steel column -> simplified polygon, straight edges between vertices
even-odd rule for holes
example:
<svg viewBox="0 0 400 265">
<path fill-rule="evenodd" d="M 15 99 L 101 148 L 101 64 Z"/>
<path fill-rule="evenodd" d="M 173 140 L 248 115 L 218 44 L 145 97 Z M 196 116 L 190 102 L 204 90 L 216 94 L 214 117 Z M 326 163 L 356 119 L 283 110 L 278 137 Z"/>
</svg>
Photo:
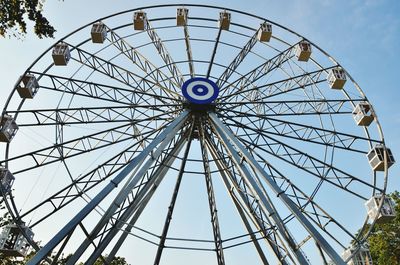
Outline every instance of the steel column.
<svg viewBox="0 0 400 265">
<path fill-rule="evenodd" d="M 204 130 L 205 126 L 204 121 L 202 121 L 199 128 L 200 138 L 201 151 L 204 169 L 208 198 L 209 205 L 212 225 L 213 229 L 213 233 L 216 250 L 217 257 L 217 261 L 218 265 L 224 265 L 225 262 L 222 243 L 222 239 L 219 224 L 216 202 L 213 185 L 211 177 L 211 173 L 209 163 L 209 159 L 205 141 L 205 132 Z"/>
<path fill-rule="evenodd" d="M 260 208 L 259 203 L 256 199 L 252 202 L 248 199 L 248 195 L 244 191 L 229 169 L 227 165 L 223 162 L 223 158 L 217 149 L 217 147 L 209 140 L 207 141 L 209 148 L 210 146 L 211 153 L 214 158 L 228 192 L 238 211 L 246 228 L 251 236 L 253 232 L 245 215 L 245 211 L 250 216 L 253 223 L 260 231 L 267 244 L 278 260 L 284 265 L 288 264 L 285 259 L 285 257 L 280 251 L 279 247 L 285 250 L 287 256 L 294 262 L 294 261 L 287 249 L 286 246 L 279 246 L 277 241 L 271 238 L 268 232 L 272 227 L 267 228 L 264 220 L 256 214 L 256 208 L 259 208 L 269 222 L 268 215 Z M 268 263 L 257 240 L 253 234 L 252 241 L 265 265 Z M 235 189 L 244 203 L 242 205 L 239 201 L 239 198 L 233 193 Z M 232 182 L 233 186 L 230 183 L 228 179 Z M 280 239 L 279 235 L 275 235 Z"/>
<path fill-rule="evenodd" d="M 142 200 L 134 215 L 127 226 L 122 232 L 122 234 L 118 240 L 118 241 L 114 246 L 112 250 L 107 257 L 107 261 L 111 262 L 120 248 L 133 227 L 140 216 L 142 212 L 151 198 L 154 194 L 167 172 L 179 153 L 182 149 L 187 139 L 183 136 L 176 144 L 173 149 L 170 153 L 164 160 L 154 173 L 154 177 L 155 181 L 151 189 Z"/>
<path fill-rule="evenodd" d="M 112 217 L 116 210 L 122 205 L 133 189 L 146 172 L 150 167 L 157 159 L 161 154 L 167 145 L 182 127 L 186 121 L 189 114 L 186 110 L 173 122 L 175 126 L 171 128 L 171 124 L 170 127 L 171 129 L 167 131 L 167 135 L 160 141 L 155 143 L 159 144 L 158 148 L 154 152 L 154 147 L 146 153 L 146 156 L 150 156 L 144 165 L 140 167 L 144 161 L 145 157 L 141 160 L 135 171 L 128 180 L 124 186 L 118 194 L 98 223 L 95 227 L 90 234 L 90 238 L 86 238 L 78 248 L 74 254 L 67 262 L 67 265 L 72 265 L 76 263 L 81 255 L 82 255 L 89 246 L 91 241 L 109 221 Z M 153 146 L 154 141 L 144 150 L 146 150 Z"/>
<path fill-rule="evenodd" d="M 235 151 L 234 146 L 239 150 L 243 157 L 256 173 L 263 177 L 263 178 L 269 186 L 288 208 L 298 220 L 327 254 L 332 260 L 335 264 L 344 265 L 346 264 L 337 253 L 317 230 L 296 206 L 293 201 L 292 202 L 267 173 L 255 160 L 247 150 L 235 137 L 229 130 L 218 118 L 215 113 L 210 113 L 209 115 L 219 134 L 222 138 L 232 153 L 233 157 L 240 160 L 238 153 Z M 232 144 L 231 146 L 229 142 Z"/>
<path fill-rule="evenodd" d="M 105 188 L 101 191 L 76 215 L 42 248 L 35 255 L 26 265 L 35 265 L 47 257 L 48 254 L 73 230 L 74 230 L 77 225 L 106 197 L 130 174 L 133 169 L 143 162 L 143 161 L 156 146 L 169 136 L 174 135 L 186 120 L 189 112 L 185 111 L 175 120 L 161 133 L 137 156 L 128 164 L 125 167 Z"/>
<path fill-rule="evenodd" d="M 177 178 L 175 186 L 170 203 L 168 209 L 168 211 L 160 238 L 160 243 L 159 241 L 157 252 L 154 261 L 154 265 L 158 265 L 160 262 L 163 250 L 165 246 L 165 243 L 173 213 L 178 194 L 185 169 L 186 164 L 190 149 L 192 140 L 192 136 L 194 128 L 194 124 L 192 124 L 189 135 L 188 136 L 188 141 L 184 154 L 179 172 Z"/>
</svg>

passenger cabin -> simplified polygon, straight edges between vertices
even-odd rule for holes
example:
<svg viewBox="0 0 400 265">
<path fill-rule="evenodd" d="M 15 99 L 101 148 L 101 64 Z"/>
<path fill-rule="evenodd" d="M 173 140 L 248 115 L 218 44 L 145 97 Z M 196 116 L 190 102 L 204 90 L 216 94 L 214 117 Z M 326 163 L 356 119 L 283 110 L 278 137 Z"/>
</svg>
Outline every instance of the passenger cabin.
<svg viewBox="0 0 400 265">
<path fill-rule="evenodd" d="M 189 10 L 186 8 L 178 8 L 177 11 L 177 16 L 176 18 L 177 26 L 183 26 L 187 25 L 188 15 Z"/>
<path fill-rule="evenodd" d="M 93 43 L 100 43 L 100 44 L 104 43 L 105 40 L 107 36 L 107 29 L 105 24 L 101 22 L 97 22 L 92 25 L 91 34 L 91 38 Z"/>
<path fill-rule="evenodd" d="M 347 249 L 343 252 L 342 257 L 345 261 L 350 258 L 347 263 L 349 265 L 373 265 L 372 258 L 369 249 L 364 246 L 358 249 L 353 247 L 351 247 Z"/>
<path fill-rule="evenodd" d="M 375 195 L 366 202 L 365 205 L 367 209 L 368 216 L 373 220 L 377 217 L 377 223 L 384 223 L 392 220 L 395 218 L 396 214 L 394 202 L 392 201 L 390 197 L 385 196 L 380 211 L 378 211 L 380 202 L 382 199 L 382 195 Z"/>
<path fill-rule="evenodd" d="M 345 72 L 342 68 L 338 67 L 331 69 L 331 70 L 328 75 L 328 80 L 329 86 L 333 89 L 343 89 L 344 85 L 345 84 L 347 79 L 346 76 Z"/>
<path fill-rule="evenodd" d="M 367 102 L 360 102 L 355 108 L 353 112 L 353 115 L 356 122 L 358 126 L 369 126 L 372 122 L 374 119 L 374 113 L 371 105 Z"/>
<path fill-rule="evenodd" d="M 1 167 L 0 168 L 0 185 L 2 193 L 0 193 L 4 195 L 9 193 L 11 190 L 14 180 L 15 179 L 13 175 L 8 169 Z"/>
<path fill-rule="evenodd" d="M 69 48 L 67 44 L 62 42 L 60 42 L 54 46 L 52 53 L 53 60 L 55 65 L 67 65 L 71 57 Z"/>
<path fill-rule="evenodd" d="M 20 82 L 18 83 L 17 90 L 21 98 L 33 98 L 35 94 L 36 94 L 39 88 L 39 84 L 38 84 L 37 80 L 34 75 L 30 74 L 26 74 L 26 75 L 20 77 Z"/>
<path fill-rule="evenodd" d="M 311 55 L 312 51 L 311 43 L 305 40 L 303 40 L 297 44 L 295 50 L 295 54 L 299 62 L 300 61 L 307 62 L 309 59 Z"/>
<path fill-rule="evenodd" d="M 386 151 L 387 164 L 387 168 L 388 168 L 393 165 L 395 161 L 392 153 L 390 149 L 381 144 L 377 144 L 373 149 L 371 149 L 367 155 L 369 162 L 371 166 L 374 171 L 384 171 L 385 169 L 385 153 Z"/>
<path fill-rule="evenodd" d="M 133 21 L 134 23 L 134 29 L 137 30 L 147 30 L 147 17 L 146 13 L 142 11 L 139 11 L 134 13 Z"/>
<path fill-rule="evenodd" d="M 259 30 L 258 31 L 257 37 L 260 42 L 269 42 L 271 38 L 272 34 L 272 25 L 269 23 L 265 22 L 263 23 L 262 23 Z"/>
<path fill-rule="evenodd" d="M 15 120 L 12 116 L 5 114 L 1 117 L 0 128 L 0 142 L 4 142 L 9 143 L 15 135 L 18 129 L 18 125 L 16 124 Z"/>
<path fill-rule="evenodd" d="M 3 226 L 3 229 L 0 235 L 0 251 L 4 256 L 19 257 L 25 257 L 28 253 L 30 246 L 28 241 L 20 230 L 18 226 L 13 224 Z M 33 234 L 32 230 L 23 223 L 21 227 L 28 238 L 33 239 L 34 234 Z"/>
<path fill-rule="evenodd" d="M 220 12 L 218 24 L 218 27 L 223 30 L 229 30 L 231 19 L 231 13 L 230 13 L 226 11 L 222 11 L 224 12 Z"/>
</svg>

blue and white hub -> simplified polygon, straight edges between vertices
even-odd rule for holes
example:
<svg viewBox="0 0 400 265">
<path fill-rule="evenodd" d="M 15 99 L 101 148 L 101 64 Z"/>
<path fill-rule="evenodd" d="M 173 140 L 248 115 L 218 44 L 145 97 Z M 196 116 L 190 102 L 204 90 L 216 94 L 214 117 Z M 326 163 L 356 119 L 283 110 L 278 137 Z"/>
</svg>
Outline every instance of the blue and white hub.
<svg viewBox="0 0 400 265">
<path fill-rule="evenodd" d="M 212 103 L 218 96 L 219 92 L 219 89 L 216 84 L 212 81 L 206 78 L 200 77 L 194 77 L 184 82 L 182 89 L 182 93 L 185 98 L 191 103 L 196 104 L 203 105 Z"/>
</svg>

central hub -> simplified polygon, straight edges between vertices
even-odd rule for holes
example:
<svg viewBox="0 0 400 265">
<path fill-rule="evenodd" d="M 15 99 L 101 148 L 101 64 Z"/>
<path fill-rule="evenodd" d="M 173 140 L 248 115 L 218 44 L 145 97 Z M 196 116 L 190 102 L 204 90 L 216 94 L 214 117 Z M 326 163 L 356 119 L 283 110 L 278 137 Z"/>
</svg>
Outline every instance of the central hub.
<svg viewBox="0 0 400 265">
<path fill-rule="evenodd" d="M 219 89 L 217 85 L 212 81 L 206 78 L 198 77 L 194 77 L 184 82 L 182 89 L 182 94 L 190 103 L 198 105 L 206 105 L 210 104 L 217 98 L 219 93 Z"/>
</svg>

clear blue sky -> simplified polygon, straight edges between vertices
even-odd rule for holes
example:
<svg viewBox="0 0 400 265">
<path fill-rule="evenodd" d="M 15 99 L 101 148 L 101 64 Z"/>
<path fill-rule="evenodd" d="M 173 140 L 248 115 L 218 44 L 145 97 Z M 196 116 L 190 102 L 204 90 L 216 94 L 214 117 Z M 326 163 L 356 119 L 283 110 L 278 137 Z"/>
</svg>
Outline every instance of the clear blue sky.
<svg viewBox="0 0 400 265">
<path fill-rule="evenodd" d="M 358 83 L 373 105 L 376 111 L 384 133 L 386 144 L 392 151 L 395 157 L 400 161 L 400 115 L 398 111 L 400 98 L 400 87 L 399 83 L 400 73 L 399 61 L 400 39 L 400 2 L 396 0 L 291 0 L 276 1 L 266 0 L 244 1 L 189 1 L 185 3 L 197 3 L 223 6 L 244 11 L 265 17 L 291 29 L 311 40 L 340 62 Z M 77 28 L 101 17 L 120 11 L 147 5 L 168 3 L 164 1 L 100 1 L 90 0 L 86 1 L 67 0 L 63 1 L 45 1 L 45 14 L 57 31 L 54 39 L 37 39 L 30 28 L 25 40 L 9 39 L 0 39 L 0 77 L 1 83 L 0 108 L 4 105 L 6 99 L 20 74 L 46 49 L 57 40 Z M 390 169 L 388 191 L 400 190 L 400 166 L 396 164 Z"/>
</svg>

